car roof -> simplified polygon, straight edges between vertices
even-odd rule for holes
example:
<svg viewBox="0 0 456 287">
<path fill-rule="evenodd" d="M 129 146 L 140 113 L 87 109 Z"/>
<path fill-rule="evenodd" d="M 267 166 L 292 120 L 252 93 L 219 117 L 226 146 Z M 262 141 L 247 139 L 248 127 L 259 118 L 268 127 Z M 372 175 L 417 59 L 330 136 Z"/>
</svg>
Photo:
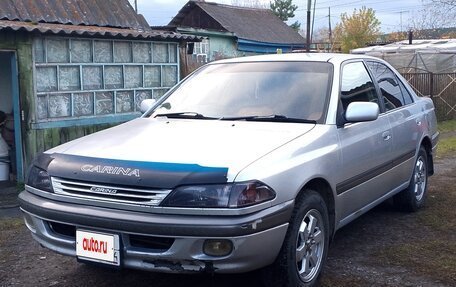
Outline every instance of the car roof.
<svg viewBox="0 0 456 287">
<path fill-rule="evenodd" d="M 227 63 L 257 62 L 289 61 L 303 61 L 326 62 L 330 62 L 335 64 L 340 63 L 347 60 L 356 59 L 374 59 L 378 60 L 380 59 L 369 56 L 363 55 L 346 54 L 328 53 L 288 53 L 286 54 L 269 54 L 265 55 L 251 56 L 235 58 L 228 59 L 212 62 L 212 64 Z"/>
</svg>

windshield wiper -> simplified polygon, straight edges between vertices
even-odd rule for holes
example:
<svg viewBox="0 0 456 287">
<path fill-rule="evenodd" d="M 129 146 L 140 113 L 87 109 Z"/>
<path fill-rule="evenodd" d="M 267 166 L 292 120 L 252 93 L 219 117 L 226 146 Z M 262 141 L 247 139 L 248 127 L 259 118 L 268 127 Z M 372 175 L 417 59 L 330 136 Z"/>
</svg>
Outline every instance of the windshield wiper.
<svg viewBox="0 0 456 287">
<path fill-rule="evenodd" d="M 207 117 L 199 113 L 195 112 L 178 112 L 174 113 L 164 113 L 155 115 L 155 117 L 156 117 L 178 118 L 195 119 L 216 119 L 218 118 L 211 117 Z"/>
<path fill-rule="evenodd" d="M 297 118 L 292 118 L 282 115 L 268 115 L 266 116 L 250 116 L 228 117 L 223 117 L 219 119 L 222 120 L 228 120 L 235 121 L 239 120 L 252 121 L 276 122 L 280 122 L 301 123 L 307 123 L 314 124 L 318 123 L 314 120 L 310 120 Z"/>
</svg>

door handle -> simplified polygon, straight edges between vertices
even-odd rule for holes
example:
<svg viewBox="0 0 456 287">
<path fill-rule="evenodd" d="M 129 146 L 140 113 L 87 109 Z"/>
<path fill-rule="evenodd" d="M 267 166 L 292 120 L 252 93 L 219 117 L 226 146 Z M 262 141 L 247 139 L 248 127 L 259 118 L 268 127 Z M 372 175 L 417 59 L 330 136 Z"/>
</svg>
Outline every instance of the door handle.
<svg viewBox="0 0 456 287">
<path fill-rule="evenodd" d="M 389 131 L 385 131 L 382 135 L 383 139 L 386 141 L 390 140 L 391 138 L 391 133 Z"/>
</svg>

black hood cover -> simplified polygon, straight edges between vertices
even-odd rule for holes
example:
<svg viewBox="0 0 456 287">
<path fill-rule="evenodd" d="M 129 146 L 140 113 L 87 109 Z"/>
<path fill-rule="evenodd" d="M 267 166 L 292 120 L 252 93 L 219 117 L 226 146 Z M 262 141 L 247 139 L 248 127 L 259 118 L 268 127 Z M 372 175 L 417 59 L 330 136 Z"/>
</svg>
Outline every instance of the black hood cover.
<svg viewBox="0 0 456 287">
<path fill-rule="evenodd" d="M 88 157 L 53 153 L 55 154 L 42 154 L 35 160 L 34 164 L 39 167 L 48 171 L 50 176 L 86 182 L 112 184 L 126 186 L 132 186 L 162 189 L 171 189 L 181 185 L 200 184 L 218 184 L 227 182 L 227 178 L 228 168 L 218 167 L 207 167 L 194 164 L 147 162 Z"/>
</svg>

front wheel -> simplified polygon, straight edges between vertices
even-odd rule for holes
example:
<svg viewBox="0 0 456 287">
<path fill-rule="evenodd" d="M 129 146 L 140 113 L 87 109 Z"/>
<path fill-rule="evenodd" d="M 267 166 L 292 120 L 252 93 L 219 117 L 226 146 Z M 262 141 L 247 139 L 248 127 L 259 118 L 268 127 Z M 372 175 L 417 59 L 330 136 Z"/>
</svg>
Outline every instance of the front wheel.
<svg viewBox="0 0 456 287">
<path fill-rule="evenodd" d="M 427 191 L 428 174 L 427 151 L 421 146 L 414 166 L 412 177 L 411 177 L 409 186 L 394 197 L 394 200 L 396 204 L 400 209 L 408 211 L 416 211 L 424 205 Z"/>
<path fill-rule="evenodd" d="M 326 258 L 329 240 L 329 224 L 327 207 L 321 195 L 312 190 L 307 190 L 297 199 L 290 225 L 281 250 L 276 262 L 266 270 L 265 276 L 267 285 L 272 286 L 285 286 L 289 287 L 304 286 L 315 286 L 319 280 L 320 274 Z"/>
</svg>

